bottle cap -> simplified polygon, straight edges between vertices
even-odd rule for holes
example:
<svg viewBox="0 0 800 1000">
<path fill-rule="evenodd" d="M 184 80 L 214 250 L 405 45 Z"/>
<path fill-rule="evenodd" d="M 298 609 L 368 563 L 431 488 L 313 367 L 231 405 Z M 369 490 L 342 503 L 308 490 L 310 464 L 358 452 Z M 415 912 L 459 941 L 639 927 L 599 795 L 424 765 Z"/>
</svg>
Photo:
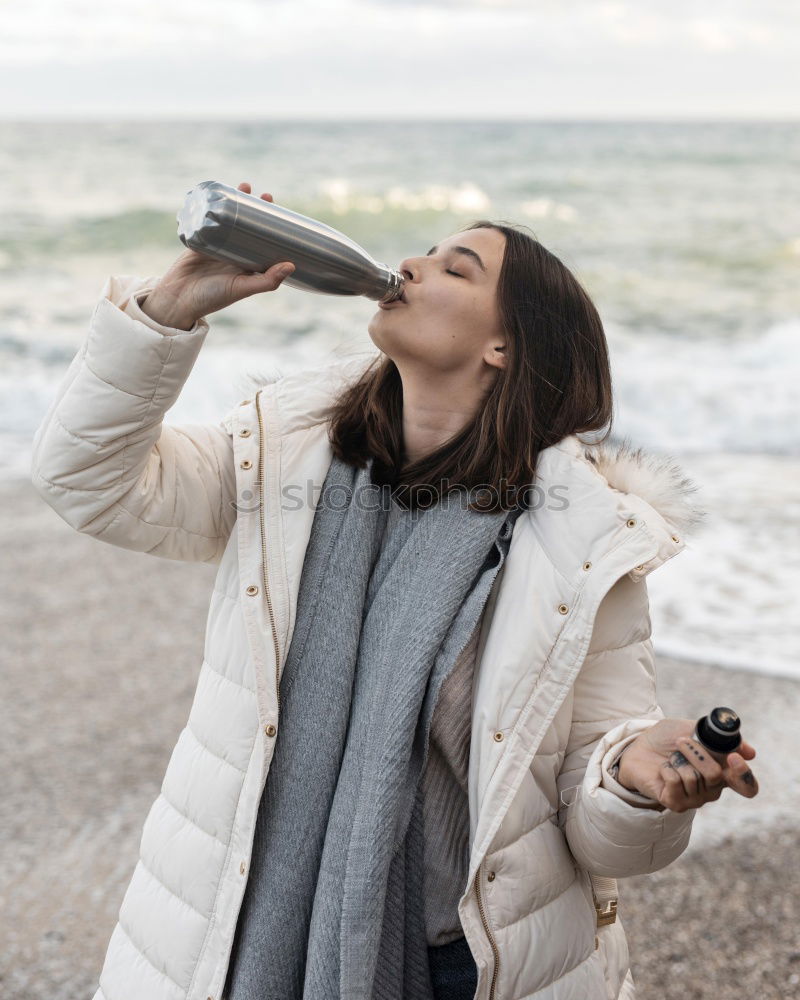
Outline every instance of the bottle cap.
<svg viewBox="0 0 800 1000">
<path fill-rule="evenodd" d="M 740 725 L 740 720 L 737 714 L 732 709 L 725 707 L 716 707 L 706 716 L 697 721 L 697 737 L 710 751 L 727 753 L 736 749 L 741 744 Z"/>
</svg>

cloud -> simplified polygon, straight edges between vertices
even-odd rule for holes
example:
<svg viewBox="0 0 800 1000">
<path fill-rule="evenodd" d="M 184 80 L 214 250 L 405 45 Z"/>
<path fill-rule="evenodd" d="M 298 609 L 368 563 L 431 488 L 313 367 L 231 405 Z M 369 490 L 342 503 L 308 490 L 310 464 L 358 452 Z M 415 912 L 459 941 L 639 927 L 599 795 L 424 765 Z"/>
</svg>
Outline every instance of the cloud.
<svg viewBox="0 0 800 1000">
<path fill-rule="evenodd" d="M 215 0 L 32 0 L 27 4 L 3 5 L 4 28 L 0 41 L 0 106 L 12 115 L 44 113 L 46 109 L 133 109 L 168 114 L 232 107 L 269 116 L 341 117 L 515 116 L 679 114 L 682 108 L 691 113 L 796 114 L 800 109 L 792 82 L 800 54 L 794 3 L 763 0 L 757 6 L 743 0 L 673 0 L 669 6 L 652 0 L 430 0 L 418 3 L 400 0 L 228 0 L 224 8 Z"/>
<path fill-rule="evenodd" d="M 335 4 L 321 0 L 227 0 L 223 9 L 217 0 L 70 0 L 30 0 L 25 4 L 4 5 L 0 57 L 14 64 L 55 60 L 74 63 L 110 52 L 209 52 L 221 50 L 263 53 L 266 41 L 298 49 L 313 35 L 332 30 L 337 41 L 350 36 L 364 39 L 367 45 L 381 40 L 390 51 L 399 38 L 410 44 L 421 36 L 437 33 L 444 43 L 452 33 L 515 30 L 527 31 L 530 38 L 541 37 L 569 51 L 579 44 L 594 47 L 656 46 L 670 43 L 711 52 L 781 45 L 786 36 L 796 32 L 798 16 L 795 4 L 786 0 L 762 0 L 757 6 L 743 0 L 707 0 L 701 9 L 694 0 L 674 0 L 669 4 L 623 0 L 452 0 L 340 0 Z"/>
</svg>

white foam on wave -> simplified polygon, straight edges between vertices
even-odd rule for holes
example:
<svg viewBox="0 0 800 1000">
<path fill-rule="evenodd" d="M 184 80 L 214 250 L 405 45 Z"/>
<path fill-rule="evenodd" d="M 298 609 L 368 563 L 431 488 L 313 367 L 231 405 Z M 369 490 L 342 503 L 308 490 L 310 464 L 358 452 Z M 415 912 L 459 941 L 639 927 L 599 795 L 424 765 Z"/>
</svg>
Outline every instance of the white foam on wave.
<svg viewBox="0 0 800 1000">
<path fill-rule="evenodd" d="M 766 655 L 759 649 L 755 654 L 751 651 L 744 652 L 740 649 L 725 648 L 715 640 L 710 641 L 707 648 L 698 647 L 692 638 L 683 639 L 677 638 L 666 639 L 662 638 L 654 638 L 653 644 L 656 655 L 662 655 L 673 659 L 699 663 L 731 670 L 739 670 L 775 677 L 783 677 L 794 680 L 800 680 L 800 669 L 795 661 L 790 661 L 785 658 Z"/>
<path fill-rule="evenodd" d="M 562 222 L 574 222 L 578 217 L 578 210 L 569 204 L 559 202 L 551 198 L 544 197 L 523 201 L 520 206 L 520 212 L 528 218 L 539 219 L 554 218 Z"/>
<path fill-rule="evenodd" d="M 681 467 L 698 487 L 697 501 L 709 513 L 702 526 L 686 538 L 686 549 L 647 577 L 655 649 L 667 655 L 733 668 L 800 679 L 800 553 L 796 543 L 800 521 L 800 459 L 775 455 L 677 455 Z"/>
<path fill-rule="evenodd" d="M 606 324 L 615 386 L 616 424 L 621 433 L 631 433 L 640 443 L 661 449 L 688 452 L 722 451 L 736 453 L 800 454 L 800 425 L 797 400 L 797 373 L 800 368 L 800 320 L 794 319 L 778 324 L 747 340 L 693 339 L 651 333 L 645 334 Z"/>
<path fill-rule="evenodd" d="M 345 215 L 351 212 L 364 212 L 372 214 L 380 214 L 388 209 L 414 213 L 423 212 L 432 212 L 460 214 L 478 214 L 488 212 L 492 201 L 483 190 L 473 183 L 466 181 L 454 186 L 430 184 L 417 189 L 396 185 L 379 194 L 360 191 L 346 178 L 331 178 L 319 183 L 318 188 L 321 194 L 329 200 L 332 211 L 338 215 Z"/>
<path fill-rule="evenodd" d="M 260 374 L 270 377 L 320 365 L 322 358 L 365 348 L 363 343 L 336 343 L 328 336 L 318 332 L 294 342 L 290 351 L 278 343 L 255 348 L 250 344 L 213 345 L 206 341 L 175 403 L 165 416 L 165 422 L 172 424 L 217 423 L 252 387 L 251 376 Z M 28 356 L 7 365 L 0 375 L 0 478 L 28 477 L 33 436 L 53 400 L 57 386 L 69 366 L 69 361 L 63 361 L 55 378 L 52 367 Z"/>
</svg>

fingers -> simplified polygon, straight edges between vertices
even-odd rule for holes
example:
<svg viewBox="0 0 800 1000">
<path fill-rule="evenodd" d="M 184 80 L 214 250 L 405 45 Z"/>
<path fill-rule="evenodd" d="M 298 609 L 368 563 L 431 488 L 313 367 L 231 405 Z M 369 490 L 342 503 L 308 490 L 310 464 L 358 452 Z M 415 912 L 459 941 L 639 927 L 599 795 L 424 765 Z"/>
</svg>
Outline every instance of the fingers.
<svg viewBox="0 0 800 1000">
<path fill-rule="evenodd" d="M 728 784 L 733 790 L 747 798 L 753 798 L 758 792 L 759 788 L 758 783 L 744 756 L 738 752 L 728 754 L 727 761 L 728 766 L 723 770 Z"/>
<path fill-rule="evenodd" d="M 242 182 L 238 185 L 238 189 L 245 193 L 250 194 L 252 190 L 251 185 L 247 182 Z M 271 202 L 274 200 L 272 194 L 268 192 L 260 194 L 260 198 L 266 201 Z"/>
<path fill-rule="evenodd" d="M 664 784 L 659 801 L 668 808 L 674 811 L 681 812 L 691 808 L 696 808 L 705 801 L 710 793 L 706 786 L 705 780 L 702 774 L 680 750 L 674 750 L 662 764 L 661 775 Z"/>
<path fill-rule="evenodd" d="M 756 754 L 749 744 L 741 744 L 745 751 L 728 754 L 726 767 L 721 767 L 700 744 L 688 738 L 682 738 L 677 741 L 679 746 L 696 771 L 702 775 L 706 792 L 718 791 L 717 798 L 724 787 L 730 787 L 739 794 L 753 798 L 758 792 L 758 784 L 747 762 Z M 678 767 L 678 772 L 686 779 L 685 768 Z M 706 795 L 704 801 L 712 800 Z"/>
<path fill-rule="evenodd" d="M 725 781 L 722 767 L 700 744 L 689 738 L 682 738 L 677 741 L 678 745 L 697 772 L 702 776 L 706 788 L 724 787 Z"/>
<path fill-rule="evenodd" d="M 740 746 L 739 751 L 729 754 L 727 758 L 727 766 L 723 768 L 695 741 L 685 738 L 677 741 L 693 764 L 704 776 L 707 788 L 712 789 L 720 785 L 730 787 L 739 794 L 749 798 L 758 794 L 758 783 L 747 762 L 755 757 L 755 749 L 744 741 Z"/>
</svg>

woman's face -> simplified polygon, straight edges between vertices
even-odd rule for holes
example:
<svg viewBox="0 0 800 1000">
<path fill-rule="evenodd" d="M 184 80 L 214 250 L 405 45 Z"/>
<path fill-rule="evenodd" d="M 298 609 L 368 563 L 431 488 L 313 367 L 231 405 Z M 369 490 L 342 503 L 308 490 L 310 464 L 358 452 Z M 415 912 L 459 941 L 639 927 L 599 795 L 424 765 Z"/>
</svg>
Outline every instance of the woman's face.
<svg viewBox="0 0 800 1000">
<path fill-rule="evenodd" d="M 482 374 L 484 361 L 500 369 L 504 363 L 504 352 L 495 349 L 506 344 L 497 299 L 497 285 L 505 247 L 505 236 L 497 229 L 481 228 L 458 233 L 443 240 L 424 256 L 407 258 L 399 266 L 405 278 L 403 299 L 380 306 L 368 324 L 368 331 L 374 344 L 402 369 L 444 374 L 473 371 Z"/>
</svg>

